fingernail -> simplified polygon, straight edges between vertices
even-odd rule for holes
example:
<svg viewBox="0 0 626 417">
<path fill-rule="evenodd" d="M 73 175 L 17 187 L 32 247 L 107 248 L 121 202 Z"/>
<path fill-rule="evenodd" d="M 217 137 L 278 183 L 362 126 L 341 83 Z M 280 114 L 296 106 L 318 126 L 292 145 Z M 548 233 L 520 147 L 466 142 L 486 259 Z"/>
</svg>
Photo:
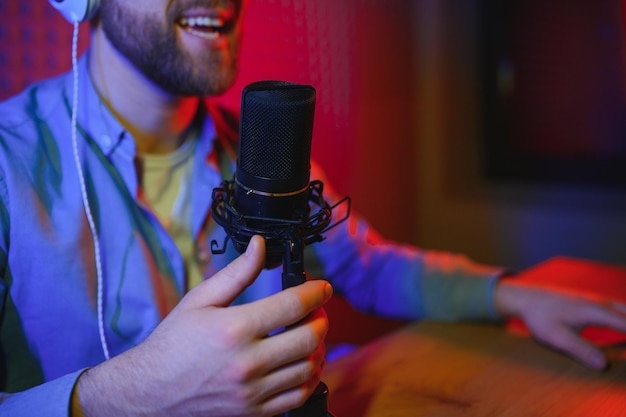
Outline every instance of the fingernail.
<svg viewBox="0 0 626 417">
<path fill-rule="evenodd" d="M 331 298 L 333 293 L 333 289 L 331 284 L 327 282 L 325 284 L 324 291 L 325 299 L 327 300 Z"/>
<path fill-rule="evenodd" d="M 256 245 L 256 241 L 253 237 L 249 242 L 246 249 L 245 254 L 247 255 L 251 254 L 254 250 L 256 248 L 252 247 Z"/>
</svg>

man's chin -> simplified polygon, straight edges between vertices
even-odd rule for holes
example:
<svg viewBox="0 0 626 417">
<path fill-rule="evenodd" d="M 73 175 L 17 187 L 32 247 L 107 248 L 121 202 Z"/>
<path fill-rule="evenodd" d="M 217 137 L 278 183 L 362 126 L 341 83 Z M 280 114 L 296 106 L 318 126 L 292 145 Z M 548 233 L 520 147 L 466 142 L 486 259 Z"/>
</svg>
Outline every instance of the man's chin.
<svg viewBox="0 0 626 417">
<path fill-rule="evenodd" d="M 208 81 L 197 95 L 205 97 L 217 96 L 221 95 L 225 93 L 232 88 L 235 83 L 236 79 L 236 72 L 235 72 L 227 77 L 219 77 L 219 79 L 213 79 L 210 81 Z M 224 75 L 224 72 L 219 74 Z"/>
<path fill-rule="evenodd" d="M 227 91 L 234 85 L 236 78 L 236 73 L 230 74 L 230 70 L 226 73 L 222 70 L 212 70 L 208 69 L 205 74 L 199 75 L 182 75 L 178 77 L 154 77 L 153 82 L 158 86 L 168 93 L 176 96 L 195 97 L 209 97 L 221 95 Z"/>
</svg>

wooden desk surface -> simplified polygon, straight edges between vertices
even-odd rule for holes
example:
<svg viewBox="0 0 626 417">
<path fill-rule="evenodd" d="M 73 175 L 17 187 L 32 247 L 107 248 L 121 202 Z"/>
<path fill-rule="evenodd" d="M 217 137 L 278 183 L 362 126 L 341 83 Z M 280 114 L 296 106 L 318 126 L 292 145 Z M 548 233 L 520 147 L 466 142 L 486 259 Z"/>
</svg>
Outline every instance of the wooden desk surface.
<svg viewBox="0 0 626 417">
<path fill-rule="evenodd" d="M 485 324 L 444 324 L 424 321 L 399 330 L 327 365 L 322 379 L 330 388 L 330 409 L 337 417 L 456 416 L 531 416 L 603 417 L 626 416 L 626 337 L 612 335 L 603 346 L 610 359 L 610 368 L 605 372 L 592 371 L 565 356 L 539 345 L 527 336 L 504 326 Z M 604 270 L 600 267 L 587 271 L 606 284 L 609 279 L 616 280 L 618 298 L 623 299 L 626 291 L 626 270 Z M 555 262 L 541 267 L 551 273 L 555 273 Z M 537 270 L 528 279 L 535 279 Z"/>
</svg>

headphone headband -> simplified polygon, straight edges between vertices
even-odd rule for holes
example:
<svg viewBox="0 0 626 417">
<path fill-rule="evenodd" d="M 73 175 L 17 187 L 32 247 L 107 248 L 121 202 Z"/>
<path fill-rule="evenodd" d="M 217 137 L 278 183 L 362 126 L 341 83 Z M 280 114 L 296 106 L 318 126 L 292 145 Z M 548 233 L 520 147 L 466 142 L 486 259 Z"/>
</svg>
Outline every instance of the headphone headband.
<svg viewBox="0 0 626 417">
<path fill-rule="evenodd" d="M 59 11 L 66 19 L 72 23 L 77 22 L 83 22 L 91 18 L 96 12 L 100 3 L 100 0 L 49 0 L 50 4 Z"/>
</svg>

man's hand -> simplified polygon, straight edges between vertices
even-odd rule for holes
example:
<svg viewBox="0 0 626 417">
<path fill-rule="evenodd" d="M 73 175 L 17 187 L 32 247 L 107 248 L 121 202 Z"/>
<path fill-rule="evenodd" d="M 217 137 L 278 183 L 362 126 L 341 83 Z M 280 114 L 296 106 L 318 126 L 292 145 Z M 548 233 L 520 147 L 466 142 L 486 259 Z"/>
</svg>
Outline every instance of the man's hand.
<svg viewBox="0 0 626 417">
<path fill-rule="evenodd" d="M 89 370 L 80 377 L 78 384 L 79 399 L 87 417 L 103 416 L 272 416 L 302 405 L 318 384 L 324 363 L 324 338 L 328 329 L 328 322 L 322 306 L 331 297 L 332 288 L 324 281 L 311 281 L 250 304 L 230 307 L 231 302 L 257 277 L 264 264 L 265 248 L 263 239 L 254 237 L 243 255 L 217 274 L 190 291 L 144 342 L 132 349 Z M 286 330 L 269 338 L 267 333 L 288 326 Z"/>
<path fill-rule="evenodd" d="M 607 364 L 607 359 L 601 350 L 596 346 L 580 337 L 579 332 L 587 326 L 595 326 L 611 328 L 618 331 L 626 333 L 626 305 L 608 301 L 594 299 L 586 295 L 571 294 L 550 289 L 531 286 L 511 279 L 504 279 L 497 285 L 495 293 L 495 301 L 496 309 L 504 316 L 521 318 L 535 338 L 540 342 L 565 353 L 589 367 L 595 369 L 604 369 Z"/>
</svg>

